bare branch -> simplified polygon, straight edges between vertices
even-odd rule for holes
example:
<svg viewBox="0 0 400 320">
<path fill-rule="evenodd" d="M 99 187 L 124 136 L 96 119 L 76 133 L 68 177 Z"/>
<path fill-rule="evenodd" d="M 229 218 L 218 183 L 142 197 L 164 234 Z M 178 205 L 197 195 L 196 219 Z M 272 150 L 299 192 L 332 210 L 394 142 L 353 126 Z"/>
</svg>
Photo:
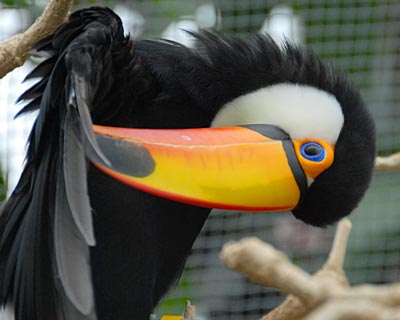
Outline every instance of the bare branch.
<svg viewBox="0 0 400 320">
<path fill-rule="evenodd" d="M 352 226 L 351 221 L 347 219 L 342 219 L 338 225 L 333 244 L 327 261 L 325 265 L 327 267 L 332 268 L 339 271 L 343 270 L 343 266 L 346 252 L 347 248 L 348 239 Z"/>
<path fill-rule="evenodd" d="M 224 245 L 220 254 L 220 258 L 227 266 L 244 274 L 252 281 L 264 286 L 276 288 L 285 293 L 292 293 L 305 301 L 310 302 L 319 298 L 319 286 L 313 279 L 311 275 L 291 263 L 285 255 L 275 249 L 270 245 L 256 238 L 245 238 L 238 242 L 231 241 Z"/>
<path fill-rule="evenodd" d="M 375 167 L 375 171 L 399 171 L 400 169 L 400 152 L 399 152 L 386 157 L 377 157 Z"/>
<path fill-rule="evenodd" d="M 262 317 L 260 320 L 298 320 L 303 318 L 309 311 L 310 307 L 305 305 L 300 299 L 293 295 L 289 295 L 285 300 L 285 301 L 275 308 L 270 312 Z"/>
<path fill-rule="evenodd" d="M 297 320 L 302 318 L 316 305 L 322 301 L 333 292 L 339 294 L 343 291 L 343 287 L 348 287 L 348 282 L 346 277 L 342 268 L 347 245 L 348 238 L 351 228 L 351 223 L 348 219 L 344 219 L 339 222 L 334 241 L 329 257 L 323 268 L 314 275 L 313 280 L 319 284 L 319 294 L 317 298 L 310 302 L 292 294 L 287 297 L 284 302 L 262 318 L 261 320 Z"/>
<path fill-rule="evenodd" d="M 345 219 L 339 223 L 333 245 L 328 259 L 323 268 L 312 276 L 292 264 L 287 257 L 269 245 L 256 238 L 248 238 L 236 243 L 231 242 L 225 245 L 221 253 L 221 259 L 230 267 L 245 274 L 251 280 L 265 286 L 277 288 L 282 292 L 290 294 L 284 302 L 262 318 L 261 320 L 315 320 L 319 319 L 330 320 L 373 320 L 391 320 L 400 319 L 400 283 L 384 285 L 362 285 L 350 287 L 347 279 L 343 270 L 343 265 L 351 224 L 349 220 Z"/>
<path fill-rule="evenodd" d="M 352 287 L 351 290 L 344 291 L 339 297 L 349 300 L 358 299 L 363 299 L 376 302 L 386 306 L 400 306 L 400 283 L 392 283 L 394 284 L 380 285 L 373 285 L 365 284 L 357 286 Z"/>
<path fill-rule="evenodd" d="M 72 4 L 72 0 L 50 0 L 40 17 L 24 32 L 16 35 L 5 41 L 0 44 L 0 79 L 10 72 L 24 63 L 28 57 L 28 51 L 32 46 L 35 43 L 53 32 L 66 18 L 68 16 L 69 10 Z"/>
<path fill-rule="evenodd" d="M 400 319 L 400 310 L 392 308 L 385 308 L 381 305 L 373 301 L 368 301 L 359 299 L 355 300 L 350 300 L 344 299 L 336 300 L 332 300 L 327 302 L 320 307 L 310 313 L 304 320 L 355 320 L 396 320 Z"/>
<path fill-rule="evenodd" d="M 196 309 L 194 305 L 193 306 L 189 300 L 186 303 L 184 315 L 184 319 L 187 320 L 195 320 L 196 316 Z"/>
</svg>

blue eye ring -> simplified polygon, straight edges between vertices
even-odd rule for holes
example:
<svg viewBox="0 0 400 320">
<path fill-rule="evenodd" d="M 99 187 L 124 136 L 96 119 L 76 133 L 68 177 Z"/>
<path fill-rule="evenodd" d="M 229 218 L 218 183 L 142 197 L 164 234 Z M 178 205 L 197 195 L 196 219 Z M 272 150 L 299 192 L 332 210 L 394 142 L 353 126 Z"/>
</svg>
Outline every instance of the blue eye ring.
<svg viewBox="0 0 400 320">
<path fill-rule="evenodd" d="M 300 152 L 302 156 L 306 159 L 310 161 L 316 162 L 320 162 L 325 159 L 326 153 L 325 154 L 325 150 L 320 144 L 313 142 L 308 142 L 303 144 L 300 148 Z"/>
</svg>

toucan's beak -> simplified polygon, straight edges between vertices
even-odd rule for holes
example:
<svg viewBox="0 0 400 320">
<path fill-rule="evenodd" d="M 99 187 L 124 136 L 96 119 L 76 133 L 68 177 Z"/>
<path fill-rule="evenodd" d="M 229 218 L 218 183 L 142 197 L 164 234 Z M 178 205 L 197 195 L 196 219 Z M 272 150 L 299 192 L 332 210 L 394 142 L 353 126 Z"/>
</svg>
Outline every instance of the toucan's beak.
<svg viewBox="0 0 400 320">
<path fill-rule="evenodd" d="M 134 129 L 94 126 L 96 137 L 102 152 L 110 163 L 93 162 L 97 167 L 112 177 L 135 188 L 176 201 L 204 207 L 253 211 L 285 211 L 294 209 L 299 203 L 307 186 L 306 174 L 295 150 L 295 145 L 286 133 L 276 127 L 268 125 L 251 125 L 234 127 L 190 129 Z"/>
</svg>

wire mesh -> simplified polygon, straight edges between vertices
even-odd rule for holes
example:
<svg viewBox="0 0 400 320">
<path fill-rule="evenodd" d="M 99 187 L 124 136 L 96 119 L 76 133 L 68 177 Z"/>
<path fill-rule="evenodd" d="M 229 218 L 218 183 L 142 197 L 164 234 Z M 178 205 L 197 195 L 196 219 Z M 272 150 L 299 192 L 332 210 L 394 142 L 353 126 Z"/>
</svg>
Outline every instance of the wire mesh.
<svg viewBox="0 0 400 320">
<path fill-rule="evenodd" d="M 301 23 L 303 43 L 311 46 L 318 55 L 347 73 L 350 79 L 358 86 L 377 124 L 378 146 L 381 155 L 400 150 L 400 50 L 400 1 L 346 0 L 285 1 Z M 198 309 L 199 319 L 256 319 L 278 304 L 283 299 L 275 290 L 263 288 L 250 283 L 239 275 L 225 268 L 219 260 L 218 255 L 221 247 L 226 241 L 247 236 L 257 236 L 286 252 L 293 261 L 312 273 L 320 267 L 327 255 L 332 241 L 333 228 L 318 229 L 307 226 L 297 221 L 289 213 L 271 214 L 214 211 L 194 246 L 180 281 L 158 309 L 158 313 L 180 313 L 187 298 L 191 299 Z M 362 203 L 352 216 L 353 225 L 345 267 L 348 276 L 353 285 L 364 282 L 379 283 L 400 281 L 400 211 L 398 207 L 400 200 L 400 173 L 380 173 L 375 175 L 371 187 Z M 160 1 L 113 1 L 105 3 L 113 7 L 124 16 L 125 23 L 133 37 L 160 37 L 171 23 L 184 20 L 198 22 L 198 9 L 207 1 Z M 215 22 L 214 27 L 220 31 L 244 35 L 260 30 L 273 11 L 282 2 L 275 0 L 215 0 Z M 12 124 L 11 119 L 16 109 L 12 104 L 21 89 L 16 87 L 22 78 L 24 70 L 15 72 L 0 82 L 0 135 L 2 160 L 9 172 L 20 165 L 21 158 L 14 158 L 14 154 L 20 154 L 23 143 L 13 140 L 27 133 L 22 124 Z M 20 29 L 28 19 L 22 17 Z M 9 36 L 0 32 L 2 38 Z"/>
</svg>

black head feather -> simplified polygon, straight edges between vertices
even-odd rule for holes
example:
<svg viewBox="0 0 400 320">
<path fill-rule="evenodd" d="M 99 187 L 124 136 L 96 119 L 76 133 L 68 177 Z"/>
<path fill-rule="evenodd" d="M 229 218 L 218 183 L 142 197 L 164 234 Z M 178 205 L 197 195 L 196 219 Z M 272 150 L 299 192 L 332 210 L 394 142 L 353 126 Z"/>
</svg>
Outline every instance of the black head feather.
<svg viewBox="0 0 400 320">
<path fill-rule="evenodd" d="M 191 49 L 170 41 L 141 41 L 136 44 L 136 52 L 142 55 L 152 73 L 166 86 L 178 95 L 188 95 L 202 109 L 208 114 L 208 122 L 198 120 L 198 126 L 208 126 L 222 106 L 238 97 L 261 88 L 281 83 L 299 84 L 313 87 L 328 92 L 336 98 L 342 108 L 344 116 L 344 124 L 336 145 L 335 160 L 332 166 L 317 178 L 308 191 L 303 202 L 293 212 L 296 217 L 312 225 L 321 226 L 333 223 L 353 210 L 364 194 L 371 179 L 376 150 L 374 124 L 358 91 L 344 75 L 334 69 L 332 65 L 322 62 L 311 49 L 299 47 L 286 42 L 281 48 L 267 35 L 257 34 L 246 39 L 235 36 L 223 35 L 202 31 L 198 33 L 190 33 L 197 39 L 196 48 Z"/>
<path fill-rule="evenodd" d="M 342 77 L 338 77 L 330 92 L 335 95 L 342 108 L 344 116 L 344 123 L 335 147 L 335 158 L 331 167 L 320 175 L 317 178 L 307 191 L 303 203 L 292 212 L 296 217 L 312 225 L 321 226 L 330 224 L 351 213 L 356 207 L 366 191 L 370 183 L 376 156 L 375 129 L 372 119 L 365 107 L 359 93 Z"/>
<path fill-rule="evenodd" d="M 310 86 L 328 92 L 336 98 L 342 109 L 344 117 L 344 123 L 335 147 L 335 159 L 332 166 L 318 177 L 307 191 L 303 202 L 292 212 L 296 217 L 307 223 L 318 226 L 324 226 L 332 223 L 349 214 L 357 205 L 368 188 L 371 179 L 376 154 L 375 129 L 373 121 L 358 91 L 344 75 L 334 70 L 332 66 L 324 63 L 309 49 L 302 48 L 286 43 L 282 49 L 268 36 L 256 35 L 248 40 L 227 36 L 221 37 L 208 33 L 193 34 L 199 41 L 200 53 L 206 60 L 214 78 L 212 87 L 201 87 L 201 82 L 196 94 L 202 94 L 208 98 L 212 110 L 218 110 L 217 105 L 222 105 L 239 96 L 256 90 L 263 87 L 280 83 L 290 83 Z"/>
</svg>

